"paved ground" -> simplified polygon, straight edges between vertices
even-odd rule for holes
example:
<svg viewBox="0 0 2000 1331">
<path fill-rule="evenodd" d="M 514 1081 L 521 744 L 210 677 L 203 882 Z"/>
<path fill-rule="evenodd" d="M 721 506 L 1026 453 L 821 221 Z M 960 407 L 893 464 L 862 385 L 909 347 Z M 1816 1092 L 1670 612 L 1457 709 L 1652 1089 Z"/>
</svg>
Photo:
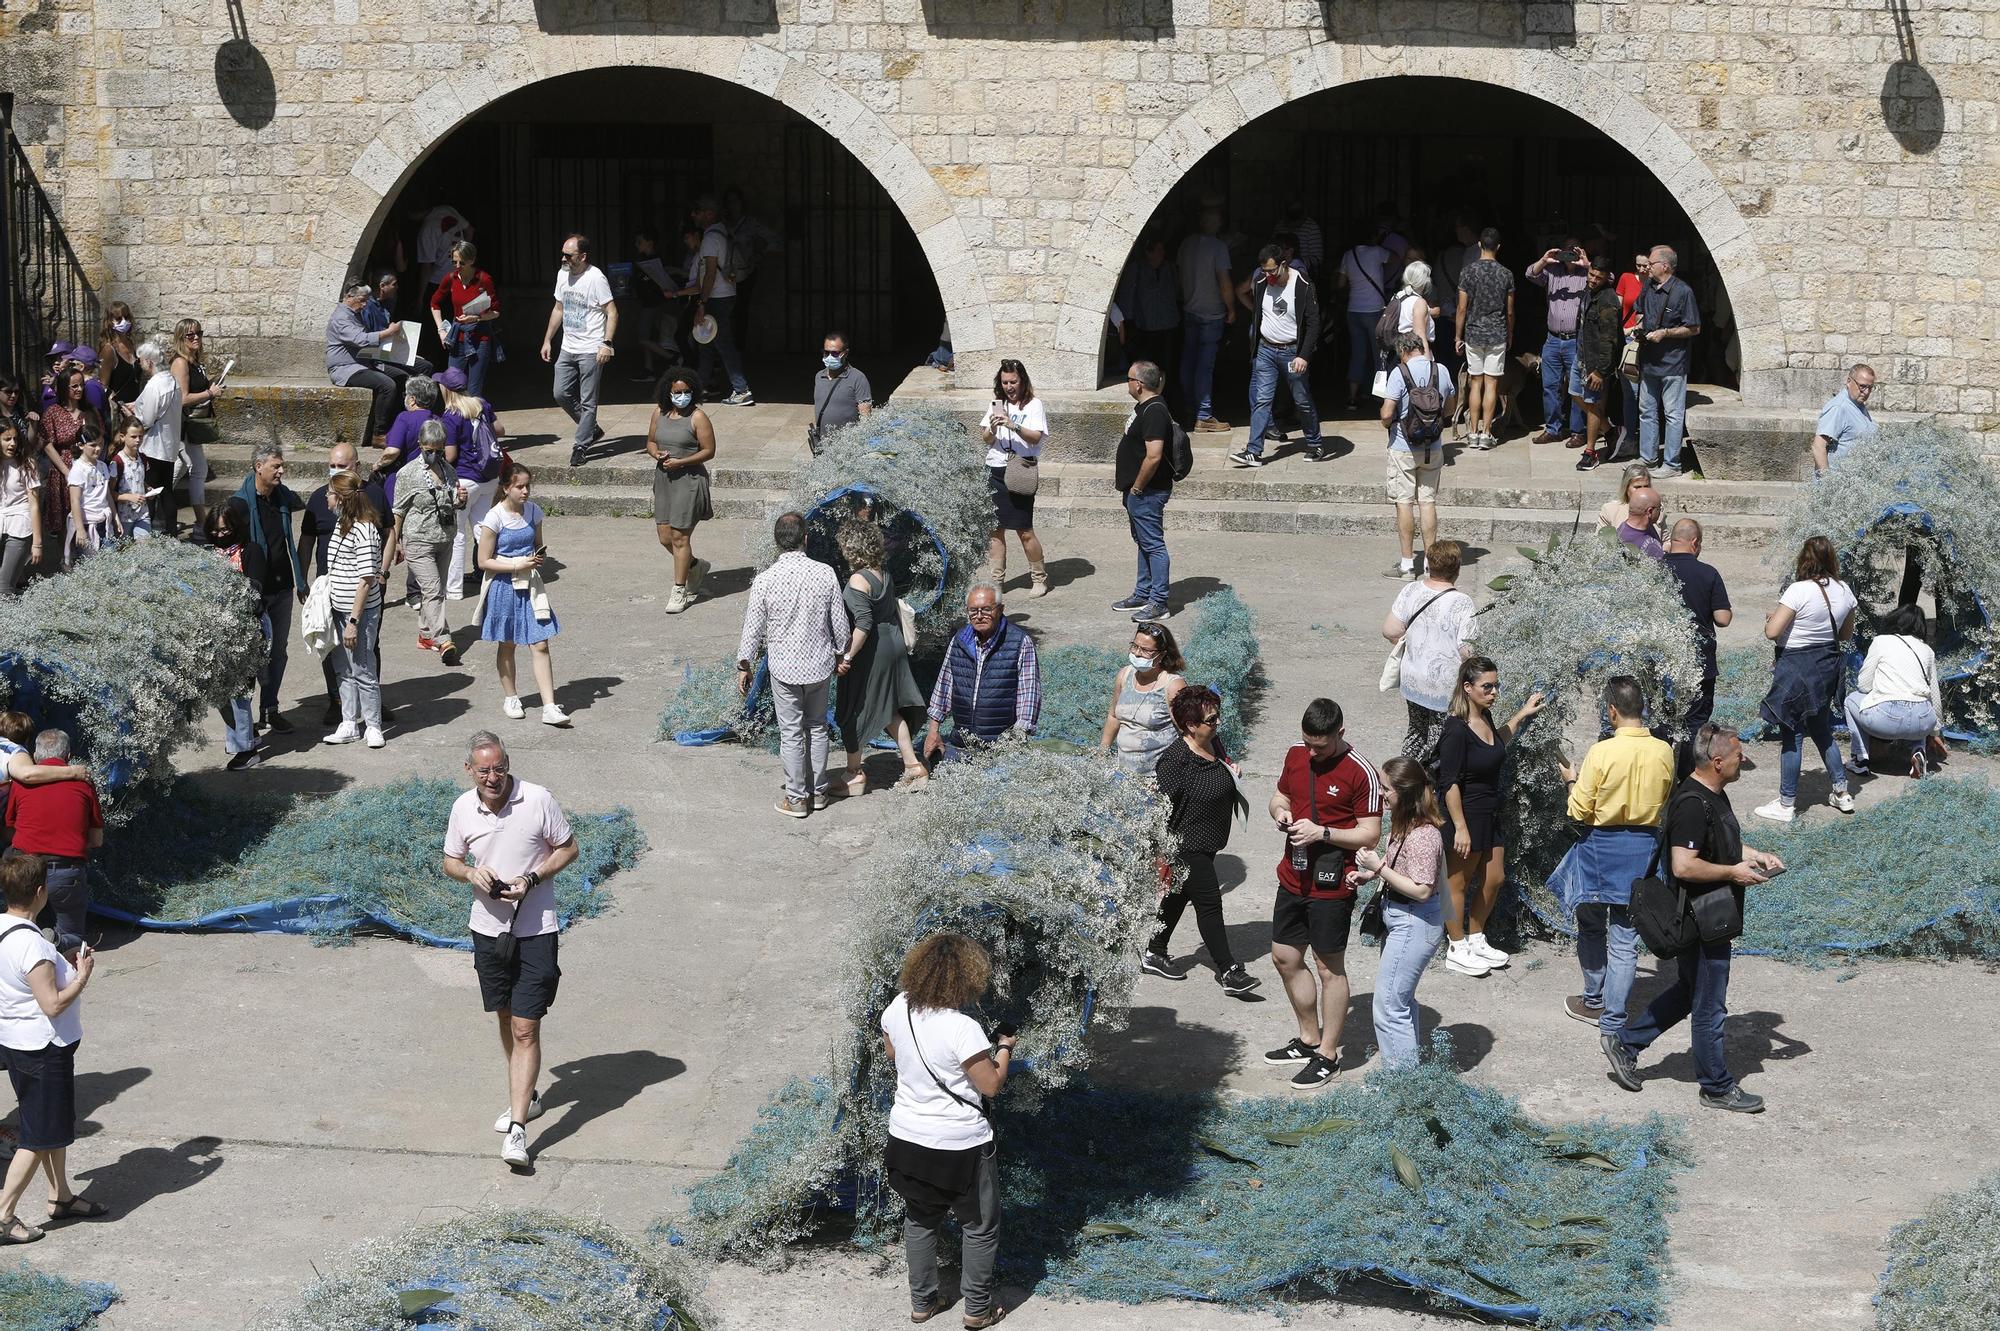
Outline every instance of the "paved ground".
<svg viewBox="0 0 2000 1331">
<path fill-rule="evenodd" d="M 536 1173 L 516 1178 L 500 1164 L 490 1122 L 504 1099 L 501 1068 L 465 955 L 376 938 L 338 949 L 284 937 L 112 938 L 88 1000 L 80 1090 L 88 1126 L 71 1155 L 79 1180 L 120 1210 L 115 1222 L 59 1230 L 24 1253 L 35 1266 L 123 1288 L 106 1331 L 252 1326 L 360 1239 L 485 1202 L 531 1203 L 600 1214 L 632 1230 L 680 1207 L 679 1190 L 719 1167 L 772 1089 L 824 1056 L 829 943 L 900 797 L 877 793 L 797 824 L 773 815 L 774 761 L 736 749 L 681 750 L 652 742 L 656 713 L 681 659 L 716 660 L 732 652 L 747 582 L 741 522 L 705 526 L 696 538 L 724 595 L 666 619 L 663 557 L 643 521 L 555 520 L 547 535 L 563 570 L 551 590 L 566 628 L 555 648 L 560 700 L 577 714 L 573 732 L 502 720 L 488 652 L 449 672 L 415 652 L 410 611 L 390 612 L 388 693 L 407 719 L 382 752 L 317 745 L 318 673 L 295 667 L 285 691 L 301 730 L 274 762 L 245 777 L 219 773 L 219 746 L 185 755 L 204 781 L 321 792 L 418 773 L 459 777 L 464 736 L 477 725 L 504 729 L 521 775 L 551 785 L 572 808 L 631 805 L 655 848 L 638 870 L 615 880 L 616 910 L 565 939 L 563 995 L 548 1024 L 547 1117 L 535 1125 Z M 1589 1032 L 1560 1013 L 1574 963 L 1544 946 L 1485 982 L 1431 972 L 1421 989 L 1426 1024 L 1449 1027 L 1472 1078 L 1514 1094 L 1547 1121 L 1659 1112 L 1683 1118 L 1699 1163 L 1685 1178 L 1673 1239 L 1675 1327 L 1864 1328 L 1888 1227 L 1987 1168 L 1999 1150 L 1983 1063 L 1963 1057 L 1962 1022 L 2000 1001 L 2000 979 L 1976 965 L 1867 964 L 1851 975 L 1744 959 L 1735 968 L 1730 1058 L 1773 1110 L 1754 1121 L 1698 1111 L 1685 1043 L 1670 1038 L 1641 1097 L 1610 1084 Z M 1386 754 L 1400 732 L 1401 703 L 1372 690 L 1383 650 L 1375 631 L 1394 585 L 1373 574 L 1394 552 L 1382 539 L 1342 541 L 1339 564 L 1360 573 L 1330 583 L 1324 545 L 1299 538 L 1211 533 L 1173 543 L 1183 588 L 1232 583 L 1258 613 L 1271 695 L 1247 759 L 1253 785 L 1267 784 L 1304 702 L 1323 691 L 1343 700 L 1362 753 Z M 1245 1058 L 1290 1032 L 1280 1006 L 1234 1002 L 1199 978 L 1144 983 L 1130 1032 L 1105 1041 L 1106 1076 L 1136 1084 L 1219 1083 L 1244 1092 L 1279 1091 L 1276 1075 Z M 784 1276 L 725 1267 L 710 1288 L 722 1328 L 878 1328 L 902 1323 L 901 1270 L 821 1253 Z M 1022 616 L 1045 642 L 1124 640 L 1107 602 L 1125 591 L 1130 548 L 1118 533 L 1087 530 L 1050 554 L 1064 586 Z M 1233 939 L 1250 958 L 1264 949 L 1270 846 L 1250 835 L 1223 861 L 1243 887 L 1226 898 Z M 1026 1300 L 1021 1327 L 1132 1328 L 1158 1325 L 1162 1310 Z M 1446 1325 L 1419 1311 L 1320 1302 L 1297 1310 L 1294 1325 L 1368 1330 Z M 1186 1328 L 1277 1326 L 1273 1316 L 1185 1306 L 1168 1315 Z M 1357 948 L 1352 1052 L 1364 1049 L 1373 953 Z M 1770 750 L 1735 794 L 1740 808 L 1767 798 L 1777 766 Z M 1738 556 L 1723 561 L 1747 610 L 1766 579 Z M 1472 571 L 1481 585 L 1499 566 L 1492 555 Z M 1896 794 L 1902 783 L 1882 781 L 1863 800 Z M 1729 636 L 1755 634 L 1753 611 Z"/>
</svg>

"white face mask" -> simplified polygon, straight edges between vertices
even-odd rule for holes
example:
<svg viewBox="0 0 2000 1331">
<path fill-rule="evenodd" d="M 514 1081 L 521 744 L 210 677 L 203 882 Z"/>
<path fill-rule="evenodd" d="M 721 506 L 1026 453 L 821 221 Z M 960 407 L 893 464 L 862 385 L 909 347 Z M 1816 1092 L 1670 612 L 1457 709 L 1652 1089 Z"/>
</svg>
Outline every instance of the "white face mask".
<svg viewBox="0 0 2000 1331">
<path fill-rule="evenodd" d="M 1129 653 L 1128 660 L 1134 669 L 1140 671 L 1145 671 L 1153 669 L 1155 664 L 1155 658 L 1140 655 L 1136 653 Z"/>
<path fill-rule="evenodd" d="M 825 353 L 822 358 L 823 367 L 830 372 L 839 370 L 844 363 L 844 357 L 833 353 Z"/>
<path fill-rule="evenodd" d="M 691 393 L 674 393 L 670 395 L 671 404 L 677 409 L 686 409 L 692 404 L 693 398 Z"/>
<path fill-rule="evenodd" d="M 115 331 L 122 334 L 129 333 L 133 326 L 130 320 L 116 320 L 112 326 Z"/>
</svg>

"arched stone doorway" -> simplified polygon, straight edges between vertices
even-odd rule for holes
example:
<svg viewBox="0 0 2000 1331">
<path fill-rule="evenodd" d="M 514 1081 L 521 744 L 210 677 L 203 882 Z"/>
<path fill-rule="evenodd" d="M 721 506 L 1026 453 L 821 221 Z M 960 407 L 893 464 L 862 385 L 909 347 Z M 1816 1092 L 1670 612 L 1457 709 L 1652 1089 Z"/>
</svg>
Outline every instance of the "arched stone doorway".
<svg viewBox="0 0 2000 1331">
<path fill-rule="evenodd" d="M 1324 45 L 1258 66 L 1225 85 L 1177 118 L 1148 148 L 1107 198 L 1077 255 L 1058 320 L 1058 349 L 1097 356 L 1103 344 L 1107 315 L 1123 266 L 1154 213 L 1219 146 L 1266 115 L 1328 91 L 1401 76 L 1480 83 L 1516 92 L 1583 118 L 1651 173 L 1678 205 L 1734 307 L 1737 371 L 1747 403 L 1774 392 L 1787 363 L 1784 332 L 1769 277 L 1743 218 L 1723 185 L 1685 142 L 1647 109 L 1611 82 L 1550 51 L 1514 49 L 1367 48 Z M 1372 208 L 1381 199 L 1355 200 L 1357 209 Z M 1530 256 L 1516 252 L 1511 257 L 1524 264 Z"/>
<path fill-rule="evenodd" d="M 825 132 L 878 183 L 910 231 L 939 291 L 955 345 L 963 355 L 990 352 L 995 340 L 985 287 L 959 219 L 935 179 L 870 109 L 827 79 L 779 52 L 744 38 L 600 37 L 542 34 L 505 53 L 441 78 L 384 125 L 332 191 L 329 208 L 313 229 L 311 254 L 300 271 L 293 311 L 300 338 L 317 338 L 342 282 L 361 269 L 399 194 L 443 141 L 501 99 L 556 78 L 642 69 L 669 70 L 728 83 L 735 93 L 772 99 Z"/>
</svg>

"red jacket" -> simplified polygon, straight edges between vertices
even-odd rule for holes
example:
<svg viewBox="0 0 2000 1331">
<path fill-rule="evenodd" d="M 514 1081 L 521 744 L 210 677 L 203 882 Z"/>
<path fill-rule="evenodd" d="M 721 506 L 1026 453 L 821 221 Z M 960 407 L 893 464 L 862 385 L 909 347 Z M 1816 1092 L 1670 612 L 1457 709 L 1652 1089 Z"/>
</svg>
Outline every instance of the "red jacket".
<svg viewBox="0 0 2000 1331">
<path fill-rule="evenodd" d="M 95 833 L 105 827 L 101 807 L 92 785 L 87 780 L 66 780 L 34 787 L 15 781 L 7 804 L 6 823 L 14 832 L 12 845 L 16 851 L 74 859 L 86 858 Z M 40 765 L 65 766 L 69 760 L 46 760 Z"/>
</svg>

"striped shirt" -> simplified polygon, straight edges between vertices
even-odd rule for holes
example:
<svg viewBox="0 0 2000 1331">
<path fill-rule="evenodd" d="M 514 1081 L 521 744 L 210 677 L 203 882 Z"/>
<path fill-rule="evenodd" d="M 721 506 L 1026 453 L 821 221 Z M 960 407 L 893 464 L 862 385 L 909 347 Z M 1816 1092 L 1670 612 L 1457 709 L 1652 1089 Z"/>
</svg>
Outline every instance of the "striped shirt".
<svg viewBox="0 0 2000 1331">
<path fill-rule="evenodd" d="M 329 546 L 327 576 L 331 581 L 331 601 L 334 612 L 341 616 L 351 616 L 357 590 L 364 579 L 371 583 L 363 609 L 379 609 L 382 602 L 380 568 L 383 546 L 382 530 L 372 522 L 359 521 L 351 525 L 345 533 L 336 532 Z"/>
</svg>

